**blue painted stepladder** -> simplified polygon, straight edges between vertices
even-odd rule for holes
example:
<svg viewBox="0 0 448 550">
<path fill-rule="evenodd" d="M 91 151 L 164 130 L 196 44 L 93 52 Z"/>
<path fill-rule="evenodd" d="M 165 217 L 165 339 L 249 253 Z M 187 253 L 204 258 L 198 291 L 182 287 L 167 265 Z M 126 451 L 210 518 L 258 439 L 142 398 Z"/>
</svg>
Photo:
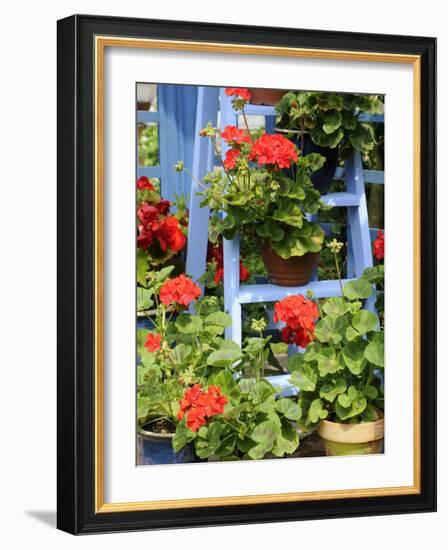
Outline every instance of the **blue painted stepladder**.
<svg viewBox="0 0 448 550">
<path fill-rule="evenodd" d="M 347 227 L 348 249 L 347 267 L 348 277 L 343 283 L 358 278 L 366 268 L 373 265 L 365 188 L 365 182 L 383 184 L 383 172 L 363 170 L 360 153 L 355 153 L 352 158 L 346 161 L 344 168 L 337 170 L 336 177 L 346 179 L 346 191 L 323 195 L 322 200 L 333 207 L 347 207 Z M 270 284 L 240 285 L 239 274 L 239 237 L 232 240 L 224 240 L 224 308 L 233 318 L 232 326 L 227 329 L 226 336 L 241 344 L 241 304 L 248 303 L 277 301 L 291 294 L 304 294 L 311 289 L 317 298 L 321 298 L 341 295 L 339 281 L 312 281 L 301 287 L 283 287 Z M 229 124 L 238 125 L 238 117 L 223 89 L 218 93 L 218 88 L 199 88 L 193 161 L 193 175 L 200 180 L 214 166 L 214 158 L 209 139 L 199 137 L 199 131 L 209 123 L 216 125 L 219 101 L 222 128 Z M 203 274 L 206 268 L 207 239 L 209 208 L 199 208 L 200 199 L 195 193 L 201 189 L 194 181 L 191 188 L 190 203 L 189 244 L 187 255 L 186 272 L 196 280 Z M 246 115 L 265 115 L 270 127 L 275 113 L 273 107 L 249 105 L 245 108 Z M 221 145 L 223 155 L 227 152 L 224 141 Z M 365 118 L 369 120 L 382 121 L 382 117 Z M 366 306 L 372 309 L 373 305 L 372 300 Z"/>
<path fill-rule="evenodd" d="M 195 134 L 195 127 L 198 86 L 174 85 L 157 85 L 157 101 L 158 111 L 137 111 L 137 123 L 153 123 L 158 124 L 159 147 L 159 166 L 139 166 L 137 149 L 137 177 L 145 176 L 160 179 L 161 191 L 161 196 L 171 201 L 175 200 L 175 195 L 190 195 L 190 180 L 186 173 L 179 173 L 174 170 L 174 166 L 179 160 L 183 160 L 188 167 L 192 163 Z"/>
</svg>

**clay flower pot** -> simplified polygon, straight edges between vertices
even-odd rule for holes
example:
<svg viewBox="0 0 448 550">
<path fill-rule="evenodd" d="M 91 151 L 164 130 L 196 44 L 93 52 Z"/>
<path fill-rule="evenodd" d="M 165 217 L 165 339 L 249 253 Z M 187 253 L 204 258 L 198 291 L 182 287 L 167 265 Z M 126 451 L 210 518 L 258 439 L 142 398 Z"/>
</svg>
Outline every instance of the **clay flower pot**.
<svg viewBox="0 0 448 550">
<path fill-rule="evenodd" d="M 295 256 L 288 259 L 284 259 L 277 254 L 268 244 L 264 244 L 261 251 L 263 260 L 269 277 L 273 284 L 280 286 L 292 287 L 297 286 L 301 286 L 307 284 L 311 278 L 319 262 L 320 257 L 320 253 L 307 253 L 300 257 Z"/>
<path fill-rule="evenodd" d="M 384 418 L 376 421 L 356 424 L 343 424 L 324 420 L 319 424 L 318 433 L 324 443 L 325 451 L 327 456 L 343 456 L 373 454 L 378 454 L 383 452 L 384 440 Z"/>
<path fill-rule="evenodd" d="M 287 91 L 288 90 L 282 90 L 259 88 L 250 88 L 251 97 L 250 102 L 251 104 L 260 105 L 276 105 Z"/>
</svg>

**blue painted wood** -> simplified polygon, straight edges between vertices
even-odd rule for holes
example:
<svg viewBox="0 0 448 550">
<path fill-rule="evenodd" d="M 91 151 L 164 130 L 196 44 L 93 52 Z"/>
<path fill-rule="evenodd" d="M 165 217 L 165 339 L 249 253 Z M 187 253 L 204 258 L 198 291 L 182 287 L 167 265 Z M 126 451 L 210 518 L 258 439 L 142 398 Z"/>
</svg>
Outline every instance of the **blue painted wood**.
<svg viewBox="0 0 448 550">
<path fill-rule="evenodd" d="M 241 304 L 239 300 L 240 274 L 239 266 L 240 260 L 239 237 L 232 240 L 223 239 L 224 271 L 224 310 L 232 316 L 232 326 L 226 329 L 226 338 L 233 339 L 236 343 L 241 344 Z M 228 125 L 238 125 L 238 119 L 229 99 L 225 94 L 224 89 L 220 90 L 220 106 L 221 128 L 225 128 Z M 222 157 L 230 147 L 222 140 L 221 145 Z"/>
<path fill-rule="evenodd" d="M 149 178 L 160 178 L 162 173 L 161 168 L 160 166 L 148 166 L 146 167 L 139 167 L 137 171 L 138 175 L 138 177 L 145 176 Z"/>
<path fill-rule="evenodd" d="M 159 113 L 155 111 L 137 111 L 137 122 L 149 124 L 150 123 L 158 123 L 159 121 Z"/>
<path fill-rule="evenodd" d="M 384 184 L 384 172 L 382 171 L 367 170 L 363 170 L 364 180 L 365 183 L 380 184 Z M 343 167 L 338 167 L 336 170 L 334 179 L 344 179 L 344 175 L 345 171 Z"/>
<path fill-rule="evenodd" d="M 188 243 L 186 265 L 186 271 L 195 281 L 205 272 L 208 240 L 209 207 L 200 207 L 201 200 L 196 193 L 202 189 L 194 178 L 190 183 L 189 212 Z M 199 182 L 213 167 L 214 152 L 210 139 L 198 136 L 200 131 L 210 122 L 214 127 L 217 122 L 217 109 L 219 93 L 219 88 L 213 87 L 199 87 L 198 91 L 195 127 L 195 135 L 191 173 Z"/>
<path fill-rule="evenodd" d="M 305 295 L 308 290 L 312 290 L 317 298 L 324 298 L 341 295 L 339 281 L 337 280 L 329 280 L 325 281 L 322 280 L 318 281 L 310 281 L 307 285 L 295 287 L 283 287 L 272 284 L 263 284 L 241 285 L 239 291 L 239 303 L 253 303 L 272 302 L 280 300 L 287 296 L 297 294 Z M 345 284 L 353 279 L 344 279 L 341 281 Z"/>
<path fill-rule="evenodd" d="M 190 190 L 189 179 L 184 173 L 175 172 L 174 166 L 179 160 L 183 160 L 187 166 L 191 166 L 192 161 L 195 126 L 197 87 L 193 86 L 167 85 L 158 85 L 157 91 L 158 95 L 159 121 L 159 155 L 161 171 L 161 193 L 163 197 L 171 201 L 175 200 L 175 195 L 188 194 Z"/>
<path fill-rule="evenodd" d="M 356 153 L 351 160 L 346 161 L 344 169 L 338 169 L 337 177 L 346 179 L 348 189 L 344 192 L 332 193 L 323 197 L 323 201 L 335 207 L 347 207 L 348 235 L 347 278 L 343 284 L 360 276 L 365 268 L 372 266 L 371 239 L 368 223 L 367 210 L 364 184 L 366 180 L 373 183 L 384 183 L 384 178 L 381 172 L 363 170 L 360 153 Z M 278 301 L 288 295 L 299 293 L 305 294 L 307 290 L 312 290 L 318 298 L 341 295 L 340 281 L 311 281 L 303 287 L 290 288 L 267 284 L 249 285 L 240 285 L 239 274 L 239 238 L 230 241 L 224 240 L 224 309 L 233 317 L 233 325 L 226 332 L 226 337 L 241 343 L 241 304 Z M 198 208 L 199 200 L 192 195 L 190 203 L 190 220 L 189 239 L 194 238 L 195 248 L 188 252 L 187 266 L 195 265 L 198 269 L 196 273 L 202 274 L 205 268 L 208 210 Z M 201 127 L 209 121 L 215 126 L 217 107 L 217 97 L 211 93 L 207 96 L 200 92 L 198 99 L 198 113 L 205 113 Z M 221 129 L 229 124 L 238 125 L 238 117 L 231 105 L 231 100 L 224 93 L 222 88 L 220 95 Z M 204 158 L 205 145 L 201 145 L 201 138 L 196 138 L 195 147 L 195 156 L 202 158 L 203 166 L 207 166 L 202 175 L 213 167 L 213 154 L 208 150 Z M 247 115 L 262 115 L 271 119 L 271 126 L 275 112 L 273 107 L 248 105 L 245 111 Z M 203 243 L 203 254 L 198 249 L 201 238 Z M 227 145 L 222 143 L 222 155 L 227 151 Z M 380 123 L 380 118 L 370 119 Z M 192 273 L 192 266 L 187 272 Z"/>
</svg>

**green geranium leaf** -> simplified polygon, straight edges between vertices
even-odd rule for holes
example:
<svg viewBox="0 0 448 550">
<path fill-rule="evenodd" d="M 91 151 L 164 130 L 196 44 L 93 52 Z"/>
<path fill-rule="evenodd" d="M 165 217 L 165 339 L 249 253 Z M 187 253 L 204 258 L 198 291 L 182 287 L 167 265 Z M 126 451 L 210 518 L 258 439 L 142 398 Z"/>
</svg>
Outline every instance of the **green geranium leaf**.
<svg viewBox="0 0 448 550">
<path fill-rule="evenodd" d="M 331 134 L 341 126 L 342 122 L 342 116 L 340 112 L 335 110 L 327 111 L 324 116 L 324 123 L 322 126 L 323 131 L 327 134 Z"/>
<path fill-rule="evenodd" d="M 327 315 L 331 317 L 340 317 L 346 313 L 350 311 L 350 304 L 348 304 L 344 298 L 340 297 L 333 297 L 326 300 L 322 308 Z"/>
<path fill-rule="evenodd" d="M 301 210 L 299 206 L 292 201 L 288 199 L 281 199 L 279 202 L 279 207 L 275 210 L 272 217 L 276 220 L 295 227 L 301 228 L 303 224 L 303 215 Z"/>
<path fill-rule="evenodd" d="M 340 394 L 335 405 L 335 410 L 336 414 L 340 420 L 345 420 L 360 415 L 365 409 L 367 405 L 367 401 L 362 392 L 358 391 L 354 386 L 350 386 L 348 393 Z"/>
<path fill-rule="evenodd" d="M 292 424 L 288 422 L 282 422 L 281 430 L 275 442 L 272 452 L 275 456 L 280 457 L 291 454 L 298 448 L 299 444 L 298 432 L 294 428 Z"/>
<path fill-rule="evenodd" d="M 365 279 L 362 278 L 357 280 L 348 282 L 344 285 L 343 292 L 344 296 L 350 300 L 354 300 L 363 299 L 370 297 L 372 293 L 373 289 L 371 284 Z"/>
<path fill-rule="evenodd" d="M 358 340 L 347 343 L 342 350 L 342 356 L 346 365 L 352 374 L 357 375 L 361 374 L 367 364 L 367 361 L 364 356 L 364 351 L 367 344 L 364 340 Z"/>
<path fill-rule="evenodd" d="M 375 400 L 378 396 L 378 391 L 376 387 L 372 385 L 366 385 L 363 389 L 364 396 L 371 400 Z"/>
<path fill-rule="evenodd" d="M 292 373 L 290 380 L 292 384 L 298 388 L 303 391 L 314 391 L 316 386 L 318 374 L 314 370 L 309 364 L 304 364 Z"/>
<path fill-rule="evenodd" d="M 343 393 L 346 391 L 347 387 L 346 381 L 342 378 L 338 378 L 329 383 L 324 384 L 320 389 L 319 393 L 320 397 L 330 402 L 334 401 L 338 395 Z"/>
<path fill-rule="evenodd" d="M 207 325 L 215 325 L 224 328 L 226 328 L 232 325 L 232 320 L 231 316 L 223 312 L 217 311 L 206 316 L 203 322 Z"/>
<path fill-rule="evenodd" d="M 195 443 L 195 450 L 200 459 L 205 459 L 214 454 L 221 444 L 221 436 L 226 428 L 225 424 L 218 422 L 212 422 L 204 431 L 202 426 L 198 433 Z"/>
<path fill-rule="evenodd" d="M 152 289 L 143 288 L 141 287 L 137 287 L 137 311 L 142 311 L 150 309 L 154 305 L 154 301 L 151 299 L 152 293 Z"/>
<path fill-rule="evenodd" d="M 278 422 L 272 420 L 268 420 L 261 423 L 257 426 L 255 428 L 250 435 L 250 438 L 257 444 L 248 451 L 248 456 L 253 459 L 260 459 L 273 448 L 274 444 L 280 433 L 280 428 Z"/>
<path fill-rule="evenodd" d="M 376 329 L 378 322 L 377 316 L 373 313 L 367 310 L 361 310 L 354 315 L 352 321 L 352 325 L 359 334 L 363 335 Z"/>
<path fill-rule="evenodd" d="M 145 288 L 147 284 L 146 278 L 146 274 L 149 268 L 148 259 L 147 253 L 140 249 L 137 249 L 136 260 L 136 270 L 137 282 Z"/>
<path fill-rule="evenodd" d="M 196 434 L 189 429 L 186 425 L 186 417 L 182 421 L 178 423 L 173 439 L 172 443 L 175 451 L 176 452 L 180 451 L 184 446 L 195 439 Z"/>
<path fill-rule="evenodd" d="M 191 334 L 198 333 L 202 328 L 203 324 L 201 318 L 198 316 L 187 313 L 182 313 L 176 318 L 175 325 L 178 331 L 187 334 Z"/>
<path fill-rule="evenodd" d="M 288 357 L 288 368 L 289 372 L 293 373 L 295 371 L 300 369 L 300 368 L 304 363 L 304 354 L 302 353 L 294 353 L 294 354 Z"/>
<path fill-rule="evenodd" d="M 296 402 L 291 399 L 285 398 L 280 398 L 276 403 L 276 407 L 277 411 L 283 414 L 287 419 L 295 421 L 300 420 L 302 412 L 300 407 Z"/>
<path fill-rule="evenodd" d="M 323 343 L 338 344 L 343 340 L 348 324 L 346 317 L 332 317 L 328 316 L 320 320 L 316 325 L 314 334 L 319 341 Z"/>
<path fill-rule="evenodd" d="M 365 358 L 371 363 L 380 367 L 384 367 L 384 332 L 379 332 L 374 335 L 372 340 L 366 347 L 364 353 Z"/>
<path fill-rule="evenodd" d="M 328 411 L 324 409 L 322 399 L 316 399 L 312 401 L 308 411 L 308 419 L 310 423 L 315 424 L 324 419 L 328 416 Z"/>
<path fill-rule="evenodd" d="M 224 340 L 221 344 L 218 350 L 215 351 L 210 354 L 207 359 L 207 364 L 211 366 L 225 368 L 230 366 L 241 358 L 241 351 L 240 347 L 236 343 L 231 340 Z"/>
<path fill-rule="evenodd" d="M 343 368 L 338 360 L 334 348 L 322 348 L 316 352 L 315 357 L 317 363 L 320 376 L 325 376 L 328 374 L 332 374 L 337 372 Z"/>
</svg>

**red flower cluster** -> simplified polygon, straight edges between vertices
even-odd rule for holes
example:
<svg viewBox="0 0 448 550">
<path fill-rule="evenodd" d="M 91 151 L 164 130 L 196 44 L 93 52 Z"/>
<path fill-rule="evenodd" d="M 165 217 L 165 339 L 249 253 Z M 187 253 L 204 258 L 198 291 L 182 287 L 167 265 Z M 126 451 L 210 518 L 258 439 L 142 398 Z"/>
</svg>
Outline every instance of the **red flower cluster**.
<svg viewBox="0 0 448 550">
<path fill-rule="evenodd" d="M 293 295 L 285 298 L 273 306 L 275 311 L 274 318 L 274 322 L 283 321 L 286 325 L 282 330 L 282 340 L 287 343 L 294 343 L 304 349 L 314 338 L 315 322 L 319 315 L 317 305 L 312 301 L 307 299 L 302 295 Z"/>
<path fill-rule="evenodd" d="M 248 89 L 244 88 L 227 88 L 226 87 L 225 92 L 227 96 L 235 96 L 244 100 L 245 101 L 250 101 L 251 97 L 251 93 Z"/>
<path fill-rule="evenodd" d="M 236 167 L 236 163 L 238 159 L 241 155 L 241 152 L 237 149 L 230 149 L 226 151 L 226 155 L 224 160 L 223 163 L 225 169 L 228 170 L 233 169 Z"/>
<path fill-rule="evenodd" d="M 138 179 L 137 184 L 137 188 L 140 190 L 146 190 L 155 191 L 154 187 L 150 181 L 146 176 L 142 176 Z"/>
<path fill-rule="evenodd" d="M 227 397 L 223 396 L 219 387 L 211 385 L 205 393 L 202 389 L 201 384 L 196 384 L 187 390 L 180 402 L 180 409 L 178 413 L 178 420 L 181 421 L 186 414 L 186 424 L 189 429 L 195 432 L 202 426 L 206 424 L 206 418 L 222 414 L 225 406 L 228 402 Z"/>
<path fill-rule="evenodd" d="M 292 142 L 283 136 L 278 134 L 270 134 L 264 133 L 261 137 L 256 140 L 249 155 L 250 160 L 256 160 L 259 165 L 272 165 L 278 168 L 289 168 L 292 162 L 298 160 L 298 154 L 296 148 Z"/>
<path fill-rule="evenodd" d="M 377 260 L 382 260 L 384 259 L 385 251 L 385 245 L 384 232 L 380 229 L 377 234 L 377 237 L 373 244 L 373 251 L 374 255 Z"/>
<path fill-rule="evenodd" d="M 175 253 L 179 252 L 185 245 L 186 239 L 178 219 L 173 216 L 169 215 L 170 201 L 160 198 L 157 203 L 151 203 L 145 202 L 139 205 L 137 212 L 138 223 L 137 225 L 138 231 L 137 244 L 140 249 L 146 250 L 156 241 L 158 242 L 162 251 L 166 252 L 168 249 Z M 140 189 L 151 189 L 143 186 L 148 185 L 154 190 L 148 179 L 143 176 L 138 180 L 137 185 Z"/>
<path fill-rule="evenodd" d="M 146 341 L 143 346 L 150 352 L 154 352 L 158 351 L 161 347 L 161 335 L 157 333 L 156 334 L 152 333 L 148 333 Z"/>
<path fill-rule="evenodd" d="M 209 243 L 207 258 L 207 261 L 210 262 L 213 260 L 216 262 L 217 266 L 214 279 L 215 284 L 219 284 L 219 282 L 223 280 L 224 272 L 224 265 L 223 248 L 222 243 L 216 247 L 213 246 Z M 240 259 L 240 281 L 245 282 L 250 276 L 250 272 L 244 265 Z"/>
<path fill-rule="evenodd" d="M 224 128 L 221 134 L 222 138 L 229 144 L 236 145 L 240 145 L 244 143 L 251 143 L 250 137 L 245 130 L 239 128 L 235 126 L 229 125 Z"/>
<path fill-rule="evenodd" d="M 162 286 L 160 290 L 160 299 L 162 303 L 166 305 L 173 304 L 177 304 L 183 306 L 187 306 L 201 295 L 201 289 L 189 278 L 182 274 L 175 278 L 167 280 Z"/>
</svg>

